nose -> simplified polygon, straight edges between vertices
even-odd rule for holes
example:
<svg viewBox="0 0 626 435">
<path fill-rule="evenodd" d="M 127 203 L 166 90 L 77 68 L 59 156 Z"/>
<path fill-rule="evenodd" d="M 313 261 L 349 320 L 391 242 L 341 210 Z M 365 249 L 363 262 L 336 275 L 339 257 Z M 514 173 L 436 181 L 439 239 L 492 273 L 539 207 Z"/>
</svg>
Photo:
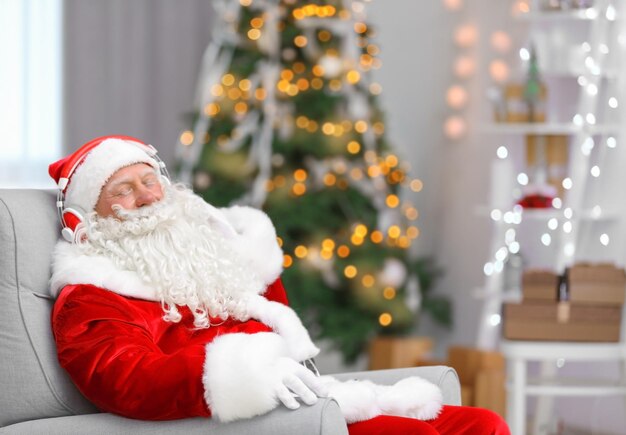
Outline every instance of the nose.
<svg viewBox="0 0 626 435">
<path fill-rule="evenodd" d="M 136 199 L 136 204 L 137 208 L 150 205 L 159 200 L 160 198 L 156 193 L 145 187 L 142 187 L 138 193 Z"/>
</svg>

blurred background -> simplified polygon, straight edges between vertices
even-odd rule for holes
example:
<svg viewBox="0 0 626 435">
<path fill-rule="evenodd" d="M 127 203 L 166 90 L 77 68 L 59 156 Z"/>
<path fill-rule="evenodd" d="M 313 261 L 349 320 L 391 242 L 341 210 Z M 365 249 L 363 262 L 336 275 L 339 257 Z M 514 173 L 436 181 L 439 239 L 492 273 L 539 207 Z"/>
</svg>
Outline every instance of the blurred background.
<svg viewBox="0 0 626 435">
<path fill-rule="evenodd" d="M 326 1 L 196 0 L 0 0 L 0 133 L 0 188 L 55 188 L 47 174 L 47 165 L 96 136 L 115 134 L 131 135 L 155 146 L 171 171 L 211 202 L 221 206 L 242 202 L 265 208 L 276 223 L 285 253 L 285 278 L 290 298 L 325 351 L 317 362 L 323 373 L 441 363 L 456 367 L 464 387 L 464 404 L 488 407 L 506 415 L 506 354 L 501 347 L 503 339 L 555 342 L 597 341 L 622 346 L 622 361 L 589 364 L 549 362 L 566 375 L 607 378 L 610 385 L 625 387 L 615 394 L 528 401 L 529 433 L 624 433 L 626 405 L 622 316 L 624 273 L 623 143 L 625 82 L 618 72 L 624 61 L 626 33 L 620 0 L 330 0 Z M 606 310 L 583 315 L 582 328 L 573 310 L 565 322 L 556 315 L 561 302 Z M 593 288 L 591 297 L 576 292 L 575 287 Z M 531 375 L 546 369 L 538 363 L 529 367 Z"/>
</svg>

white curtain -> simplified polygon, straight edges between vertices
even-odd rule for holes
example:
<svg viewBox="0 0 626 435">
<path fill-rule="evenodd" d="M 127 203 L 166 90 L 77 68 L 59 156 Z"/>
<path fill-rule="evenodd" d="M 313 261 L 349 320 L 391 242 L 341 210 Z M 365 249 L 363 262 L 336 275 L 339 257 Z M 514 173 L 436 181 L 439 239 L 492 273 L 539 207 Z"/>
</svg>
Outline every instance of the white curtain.
<svg viewBox="0 0 626 435">
<path fill-rule="evenodd" d="M 0 106 L 0 187 L 54 187 L 47 174 L 47 165 L 61 154 L 62 96 L 62 0 L 0 0 L 0 95 L 2 99 Z"/>
</svg>

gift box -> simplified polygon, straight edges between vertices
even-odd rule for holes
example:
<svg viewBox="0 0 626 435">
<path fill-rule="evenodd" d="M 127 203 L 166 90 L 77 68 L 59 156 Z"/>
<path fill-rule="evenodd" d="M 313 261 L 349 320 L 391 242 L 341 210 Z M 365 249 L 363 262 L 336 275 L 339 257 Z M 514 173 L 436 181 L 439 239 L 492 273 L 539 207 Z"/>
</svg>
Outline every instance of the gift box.
<svg viewBox="0 0 626 435">
<path fill-rule="evenodd" d="M 381 336 L 372 340 L 369 349 L 369 370 L 374 370 L 395 368 L 410 367 L 416 366 L 420 360 L 423 360 L 431 357 L 433 347 L 433 343 L 431 339 L 426 337 L 389 337 Z"/>
<path fill-rule="evenodd" d="M 620 305 L 624 303 L 626 291 L 626 274 L 623 268 L 618 268 L 611 264 L 575 264 L 569 271 L 569 299 L 571 302 L 587 304 L 616 304 Z"/>
<path fill-rule="evenodd" d="M 448 353 L 448 359 L 444 361 L 432 361 L 426 360 L 420 361 L 417 365 L 447 365 L 454 368 L 458 374 L 461 385 L 461 398 L 463 406 L 474 406 L 489 409 L 504 417 L 506 408 L 505 375 L 505 359 L 500 352 L 483 350 L 471 347 L 457 346 L 449 346 Z"/>
<path fill-rule="evenodd" d="M 620 329 L 622 310 L 622 305 L 602 305 L 578 304 L 563 302 L 525 301 L 521 303 L 504 303 L 504 321 L 503 334 L 505 338 L 513 340 L 545 340 L 568 341 L 617 342 L 620 338 Z"/>
<path fill-rule="evenodd" d="M 539 92 L 537 105 L 536 109 L 531 118 L 528 105 L 524 95 L 525 85 L 513 83 L 505 86 L 502 92 L 502 109 L 496 110 L 495 117 L 497 122 L 525 123 L 528 122 L 546 122 L 546 103 L 547 91 L 545 86 L 541 85 Z"/>
<path fill-rule="evenodd" d="M 553 196 L 563 197 L 564 189 L 562 185 L 563 180 L 567 175 L 567 168 L 569 157 L 569 136 L 565 135 L 528 135 L 525 137 L 526 147 L 526 164 L 531 183 L 546 183 L 553 188 L 554 192 Z"/>
<path fill-rule="evenodd" d="M 523 272 L 522 279 L 522 292 L 524 301 L 530 300 L 549 301 L 553 302 L 557 301 L 558 291 L 559 277 L 556 273 L 547 270 L 533 269 L 528 269 Z"/>
</svg>

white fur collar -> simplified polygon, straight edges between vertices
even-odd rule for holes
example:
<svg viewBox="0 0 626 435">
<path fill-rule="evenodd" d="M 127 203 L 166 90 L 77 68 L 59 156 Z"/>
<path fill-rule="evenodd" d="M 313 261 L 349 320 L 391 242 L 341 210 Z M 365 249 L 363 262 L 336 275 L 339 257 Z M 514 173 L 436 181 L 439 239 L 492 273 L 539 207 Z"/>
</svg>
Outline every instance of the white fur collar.
<svg viewBox="0 0 626 435">
<path fill-rule="evenodd" d="M 114 292 L 124 296 L 154 301 L 158 300 L 155 289 L 143 282 L 135 272 L 121 269 L 106 257 L 83 254 L 78 246 L 62 240 L 57 243 L 53 253 L 52 276 L 50 280 L 51 294 L 56 298 L 63 287 L 72 284 L 91 284 Z M 279 277 L 282 272 L 283 256 L 282 251 L 277 242 L 275 229 L 269 217 L 262 211 L 248 207 L 236 206 L 224 209 L 213 209 L 212 214 L 220 214 L 212 217 L 226 220 L 235 230 L 231 237 L 235 251 L 263 281 L 267 286 Z"/>
</svg>

